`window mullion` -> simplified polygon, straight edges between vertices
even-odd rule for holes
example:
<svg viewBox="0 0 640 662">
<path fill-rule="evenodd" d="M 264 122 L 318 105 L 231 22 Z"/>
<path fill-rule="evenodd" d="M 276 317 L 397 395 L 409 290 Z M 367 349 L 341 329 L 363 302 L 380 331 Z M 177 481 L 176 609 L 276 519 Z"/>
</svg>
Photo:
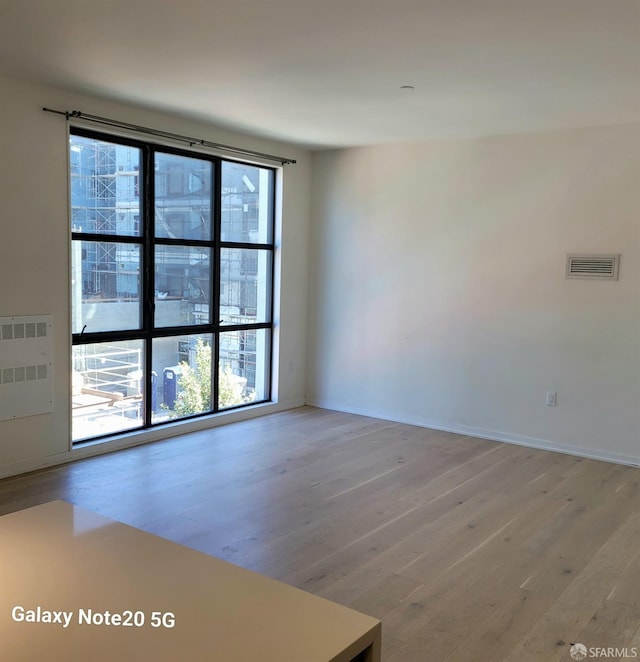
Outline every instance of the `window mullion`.
<svg viewBox="0 0 640 662">
<path fill-rule="evenodd" d="M 152 371 L 153 331 L 155 310 L 154 237 L 155 233 L 154 228 L 155 188 L 153 160 L 154 156 L 153 149 L 148 145 L 143 150 L 143 237 L 144 241 L 143 262 L 143 329 L 145 340 L 145 370 L 144 426 L 149 427 L 152 423 L 152 396 L 154 388 Z M 156 376 L 156 391 L 158 377 Z"/>
<path fill-rule="evenodd" d="M 212 210 L 214 246 L 214 255 L 212 261 L 213 276 L 212 289 L 213 300 L 211 322 L 214 330 L 213 339 L 211 404 L 213 412 L 219 412 L 219 375 L 220 327 L 221 313 L 220 309 L 221 255 L 221 246 L 222 168 L 221 161 L 217 160 L 213 175 L 214 179 L 212 190 Z"/>
</svg>

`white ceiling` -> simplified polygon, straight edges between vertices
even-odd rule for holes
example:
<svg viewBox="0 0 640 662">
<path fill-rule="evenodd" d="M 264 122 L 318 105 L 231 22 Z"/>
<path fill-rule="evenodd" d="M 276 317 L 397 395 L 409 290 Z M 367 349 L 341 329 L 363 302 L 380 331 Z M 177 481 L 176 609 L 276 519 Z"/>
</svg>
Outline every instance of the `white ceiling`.
<svg viewBox="0 0 640 662">
<path fill-rule="evenodd" d="M 317 147 L 466 137 L 640 121 L 640 0 L 231 0 L 0 0 L 0 72 L 209 120 L 228 127 Z M 414 85 L 414 90 L 401 90 L 401 85 Z"/>
</svg>

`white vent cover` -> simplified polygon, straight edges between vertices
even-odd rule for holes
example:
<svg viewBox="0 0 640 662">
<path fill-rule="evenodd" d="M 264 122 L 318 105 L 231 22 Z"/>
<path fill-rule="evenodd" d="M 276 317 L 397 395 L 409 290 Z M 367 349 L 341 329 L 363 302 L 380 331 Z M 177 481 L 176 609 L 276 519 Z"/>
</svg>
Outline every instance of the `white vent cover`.
<svg viewBox="0 0 640 662">
<path fill-rule="evenodd" d="M 567 254 L 566 277 L 573 279 L 593 279 L 618 280 L 619 260 L 621 255 L 617 254 Z"/>
<path fill-rule="evenodd" d="M 0 317 L 0 420 L 5 420 L 47 413 L 53 411 L 53 385 L 52 352 L 53 318 L 49 315 L 42 316 Z"/>
</svg>

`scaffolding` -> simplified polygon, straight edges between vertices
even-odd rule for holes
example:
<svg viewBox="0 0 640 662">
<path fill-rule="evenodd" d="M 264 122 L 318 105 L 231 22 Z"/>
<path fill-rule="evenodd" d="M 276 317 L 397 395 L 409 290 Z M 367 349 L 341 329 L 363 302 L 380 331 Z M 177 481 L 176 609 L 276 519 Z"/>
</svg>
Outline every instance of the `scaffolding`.
<svg viewBox="0 0 640 662">
<path fill-rule="evenodd" d="M 143 374 L 142 347 L 128 347 L 123 344 L 103 344 L 74 346 L 72 382 L 72 402 L 74 435 L 75 439 L 96 434 L 96 429 L 103 429 L 106 433 L 139 425 L 142 419 L 143 386 L 144 382 Z M 83 432 L 84 428 L 90 432 L 86 436 Z"/>
<path fill-rule="evenodd" d="M 141 397 L 141 389 L 140 378 L 134 376 L 142 374 L 142 347 L 127 347 L 122 344 L 112 345 L 104 343 L 94 345 L 90 344 L 75 346 L 74 351 L 74 394 L 78 395 L 86 393 L 98 396 L 115 401 L 131 397 Z"/>
<path fill-rule="evenodd" d="M 73 327 L 78 331 L 83 328 L 82 309 L 92 310 L 100 304 L 140 301 L 141 255 L 140 149 L 134 147 L 72 134 L 70 151 L 72 225 L 74 233 L 74 310 L 79 311 Z M 154 164 L 155 194 L 151 212 L 155 215 L 155 264 L 147 266 L 155 270 L 156 326 L 204 324 L 210 321 L 212 249 L 197 242 L 213 240 L 212 211 L 212 164 L 206 161 L 157 151 Z M 259 244 L 271 243 L 272 172 L 264 168 L 229 162 L 221 162 L 221 189 L 216 193 L 221 209 L 221 241 L 244 242 L 245 247 L 223 247 L 220 265 L 220 316 L 225 324 L 245 324 L 269 319 L 268 283 L 270 278 L 272 253 Z M 131 374 L 141 370 L 140 359 L 124 358 L 118 364 L 118 348 L 101 344 L 99 362 L 88 354 L 82 356 L 74 378 L 81 386 L 74 403 L 74 415 L 86 406 L 91 415 L 110 416 L 122 411 L 124 416 L 136 416 L 136 397 L 141 402 L 140 388 L 131 387 Z M 220 362 L 223 372 L 227 367 L 244 382 L 245 393 L 253 393 L 256 383 L 264 381 L 263 355 L 266 350 L 266 331 L 221 331 Z M 175 245 L 162 239 L 196 240 L 193 245 Z M 121 237 L 140 237 L 140 242 L 122 241 Z M 190 348 L 180 354 L 189 361 L 192 353 Z M 107 306 L 101 312 L 108 321 Z M 94 235 L 83 240 L 83 233 Z M 245 246 L 255 242 L 256 249 Z"/>
<path fill-rule="evenodd" d="M 137 235 L 139 228 L 138 168 L 139 153 L 138 149 L 72 135 L 70 152 L 71 156 L 71 191 L 72 225 L 74 231 L 114 236 L 120 234 Z M 115 242 L 85 242 L 82 257 L 83 264 L 82 291 L 84 296 L 98 296 L 106 299 L 132 295 L 137 290 L 137 283 L 132 287 L 131 276 L 137 266 L 123 258 L 123 247 Z"/>
</svg>

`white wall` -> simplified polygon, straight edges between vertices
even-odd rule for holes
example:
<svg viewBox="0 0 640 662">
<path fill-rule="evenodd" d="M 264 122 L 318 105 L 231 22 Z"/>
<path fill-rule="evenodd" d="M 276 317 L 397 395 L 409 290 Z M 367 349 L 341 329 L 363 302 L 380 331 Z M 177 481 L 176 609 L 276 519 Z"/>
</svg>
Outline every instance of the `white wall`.
<svg viewBox="0 0 640 662">
<path fill-rule="evenodd" d="M 308 403 L 482 436 L 634 463 L 640 462 L 640 129 L 636 125 L 452 142 L 371 147 L 316 153 L 313 157 L 310 317 Z M 622 253 L 619 282 L 592 282 L 564 279 L 566 252 Z M 558 391 L 557 407 L 545 407 L 545 391 Z"/>
<path fill-rule="evenodd" d="M 69 238 L 67 194 L 67 153 L 66 124 L 63 117 L 42 112 L 42 106 L 65 110 L 75 109 L 124 121 L 297 159 L 299 163 L 283 168 L 283 239 L 279 249 L 281 261 L 276 274 L 282 285 L 278 306 L 277 330 L 280 352 L 276 362 L 276 391 L 279 404 L 189 423 L 181 429 L 190 429 L 302 404 L 304 397 L 310 177 L 310 154 L 298 148 L 231 132 L 208 125 L 124 105 L 0 77 L 0 200 L 0 316 L 52 314 L 54 318 L 55 409 L 51 414 L 0 422 L 0 477 L 177 432 L 172 428 L 125 435 L 117 442 L 70 451 L 69 304 Z"/>
</svg>

